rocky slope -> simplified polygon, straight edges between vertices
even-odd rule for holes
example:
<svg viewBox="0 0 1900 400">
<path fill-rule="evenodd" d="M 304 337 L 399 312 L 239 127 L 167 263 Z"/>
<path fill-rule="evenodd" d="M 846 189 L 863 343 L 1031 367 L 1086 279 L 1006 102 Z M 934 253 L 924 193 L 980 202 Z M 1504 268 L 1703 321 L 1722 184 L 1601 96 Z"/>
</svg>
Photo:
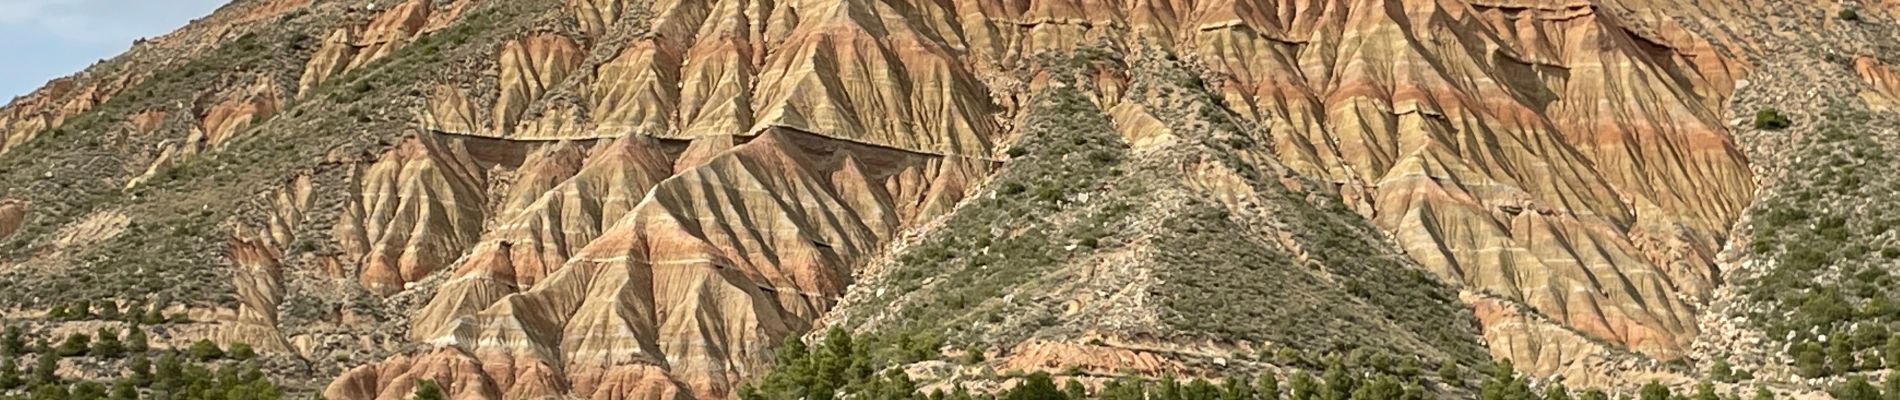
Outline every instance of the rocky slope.
<svg viewBox="0 0 1900 400">
<path fill-rule="evenodd" d="M 1298 370 L 1267 356 L 1282 348 L 1323 353 L 1365 349 L 1435 365 L 1481 366 L 1491 358 L 1570 384 L 1625 389 L 1652 380 L 1689 385 L 1714 358 L 1735 358 L 1784 391 L 1810 391 L 1824 382 L 1795 381 L 1739 296 L 1775 255 L 1745 252 L 1759 199 L 1780 197 L 1792 154 L 1818 147 L 1804 118 L 1785 134 L 1756 129 L 1742 119 L 1767 106 L 1810 117 L 1841 101 L 1883 118 L 1900 98 L 1893 3 L 1634 0 L 750 1 L 239 0 L 206 17 L 0 107 L 0 286 L 7 319 L 77 300 L 179 301 L 204 317 L 180 330 L 251 345 L 301 369 L 292 386 L 340 399 L 405 398 L 425 378 L 457 398 L 724 398 L 771 366 L 780 340 L 831 325 L 890 340 L 935 342 L 945 359 L 970 350 L 989 356 L 979 365 L 946 366 L 922 359 L 906 367 L 920 382 L 1007 384 L 982 369 L 1043 370 L 1078 378 Z"/>
</svg>

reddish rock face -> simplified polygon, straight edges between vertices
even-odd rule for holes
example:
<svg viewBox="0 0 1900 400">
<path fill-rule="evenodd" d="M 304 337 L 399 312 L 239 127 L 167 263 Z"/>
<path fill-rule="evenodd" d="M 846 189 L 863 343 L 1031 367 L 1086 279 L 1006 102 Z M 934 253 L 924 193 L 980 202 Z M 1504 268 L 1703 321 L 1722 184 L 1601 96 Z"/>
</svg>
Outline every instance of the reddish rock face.
<svg viewBox="0 0 1900 400">
<path fill-rule="evenodd" d="M 28 203 L 12 200 L 0 200 L 0 240 L 3 240 L 17 231 L 22 227 L 25 222 L 28 210 Z"/>
</svg>

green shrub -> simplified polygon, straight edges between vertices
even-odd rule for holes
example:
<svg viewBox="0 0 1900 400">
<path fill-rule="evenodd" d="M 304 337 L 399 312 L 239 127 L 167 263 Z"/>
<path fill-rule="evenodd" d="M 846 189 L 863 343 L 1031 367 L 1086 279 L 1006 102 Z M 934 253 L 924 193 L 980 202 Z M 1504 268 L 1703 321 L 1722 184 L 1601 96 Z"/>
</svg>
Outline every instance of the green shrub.
<svg viewBox="0 0 1900 400">
<path fill-rule="evenodd" d="M 201 361 L 213 361 L 224 357 L 225 353 L 217 344 L 207 339 L 205 339 L 194 343 L 188 350 L 188 354 L 194 359 Z"/>
<path fill-rule="evenodd" d="M 1778 110 L 1774 108 L 1766 108 L 1757 112 L 1754 121 L 1755 128 L 1763 130 L 1781 130 L 1792 126 L 1792 121 Z"/>
<path fill-rule="evenodd" d="M 1853 22 L 1857 22 L 1861 20 L 1860 16 L 1857 9 L 1852 7 L 1843 7 L 1837 14 L 1838 18 L 1845 21 Z"/>
</svg>

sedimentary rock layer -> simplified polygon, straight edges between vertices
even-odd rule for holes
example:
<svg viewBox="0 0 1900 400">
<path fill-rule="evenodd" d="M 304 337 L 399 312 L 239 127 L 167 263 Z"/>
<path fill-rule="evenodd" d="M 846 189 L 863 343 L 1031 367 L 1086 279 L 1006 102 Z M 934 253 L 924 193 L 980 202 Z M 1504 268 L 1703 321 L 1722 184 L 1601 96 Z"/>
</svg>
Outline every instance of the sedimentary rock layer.
<svg viewBox="0 0 1900 400">
<path fill-rule="evenodd" d="M 443 349 L 414 359 L 417 366 L 472 362 L 483 365 L 478 377 L 455 377 L 450 391 L 500 394 L 511 399 L 564 394 L 608 399 L 639 393 L 689 393 L 705 399 L 725 397 L 746 373 L 765 367 L 773 339 L 808 329 L 849 282 L 852 265 L 878 248 L 908 222 L 943 212 L 960 198 L 968 181 L 987 173 L 989 162 L 880 148 L 776 128 L 673 173 L 674 159 L 652 138 L 628 138 L 596 145 L 577 167 L 554 173 L 523 170 L 523 175 L 566 177 L 512 211 L 463 264 L 416 321 L 416 338 Z M 359 398 L 402 396 L 406 384 L 387 376 L 428 373 L 396 360 L 352 371 L 331 387 L 331 394 Z M 580 150 L 556 148 L 543 158 L 576 160 Z"/>
</svg>

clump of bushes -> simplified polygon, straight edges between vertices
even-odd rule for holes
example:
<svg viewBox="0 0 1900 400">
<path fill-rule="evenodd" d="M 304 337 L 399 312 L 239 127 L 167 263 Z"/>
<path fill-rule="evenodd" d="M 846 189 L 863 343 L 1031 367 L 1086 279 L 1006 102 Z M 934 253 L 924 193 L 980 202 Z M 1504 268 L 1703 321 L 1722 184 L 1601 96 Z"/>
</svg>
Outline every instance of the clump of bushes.
<svg viewBox="0 0 1900 400">
<path fill-rule="evenodd" d="M 1773 108 L 1767 108 L 1757 112 L 1754 121 L 1754 125 L 1757 129 L 1766 130 L 1782 130 L 1792 126 L 1792 121 L 1777 109 Z"/>
</svg>

